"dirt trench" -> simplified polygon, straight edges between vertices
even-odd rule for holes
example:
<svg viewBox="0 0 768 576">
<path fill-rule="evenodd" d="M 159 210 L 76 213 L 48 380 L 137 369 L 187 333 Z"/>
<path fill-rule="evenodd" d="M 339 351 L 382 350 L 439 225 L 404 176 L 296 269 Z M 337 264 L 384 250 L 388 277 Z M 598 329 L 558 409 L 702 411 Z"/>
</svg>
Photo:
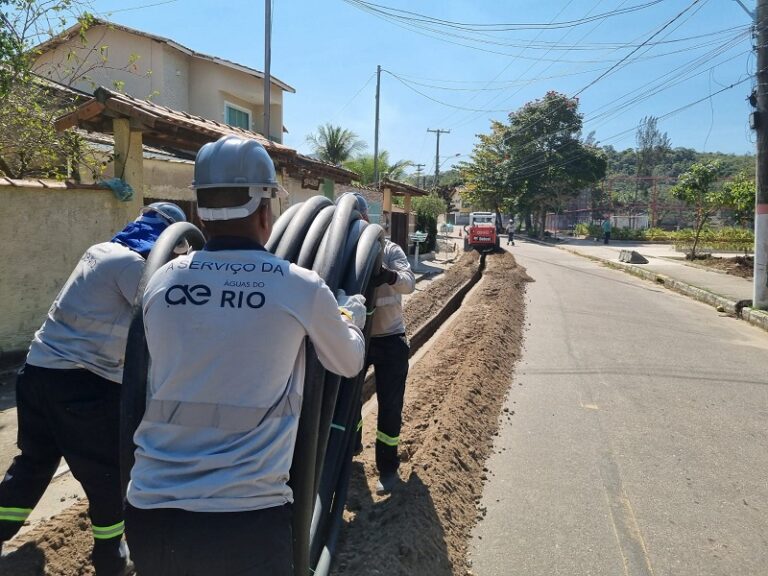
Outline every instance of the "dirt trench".
<svg viewBox="0 0 768 576">
<path fill-rule="evenodd" d="M 524 311 L 524 290 L 528 277 L 509 253 L 488 255 L 483 281 L 467 297 L 449 331 L 443 334 L 412 368 L 409 375 L 401 447 L 401 475 L 404 481 L 390 496 L 380 497 L 375 494 L 376 473 L 373 459 L 374 415 L 369 419 L 364 433 L 365 451 L 355 459 L 344 527 L 332 573 L 337 576 L 463 575 L 467 572 L 466 551 L 470 531 L 480 513 L 477 508 L 486 474 L 484 464 L 497 433 L 502 404 L 510 384 L 512 369 L 521 352 Z M 80 501 L 59 515 L 41 523 L 15 542 L 18 550 L 0 559 L 0 576 L 94 576 L 88 559 L 92 541 L 85 501 Z M 409 333 L 428 320 L 472 276 L 479 262 L 476 253 L 467 253 L 438 279 L 409 299 L 405 311 Z"/>
</svg>

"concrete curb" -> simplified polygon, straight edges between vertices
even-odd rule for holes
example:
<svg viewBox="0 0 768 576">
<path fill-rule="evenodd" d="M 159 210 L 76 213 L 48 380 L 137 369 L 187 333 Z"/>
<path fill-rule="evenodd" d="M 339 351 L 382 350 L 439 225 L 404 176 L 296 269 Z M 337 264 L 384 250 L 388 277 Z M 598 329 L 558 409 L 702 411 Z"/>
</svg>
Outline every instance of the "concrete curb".
<svg viewBox="0 0 768 576">
<path fill-rule="evenodd" d="M 718 295 L 706 290 L 683 282 L 662 274 L 647 270 L 635 265 L 616 262 L 596 256 L 588 255 L 566 246 L 555 246 L 568 252 L 603 264 L 611 268 L 620 270 L 646 280 L 662 285 L 671 290 L 730 313 L 736 315 L 736 302 L 728 298 Z M 768 312 L 744 307 L 739 317 L 752 325 L 762 329 L 768 332 Z"/>
</svg>

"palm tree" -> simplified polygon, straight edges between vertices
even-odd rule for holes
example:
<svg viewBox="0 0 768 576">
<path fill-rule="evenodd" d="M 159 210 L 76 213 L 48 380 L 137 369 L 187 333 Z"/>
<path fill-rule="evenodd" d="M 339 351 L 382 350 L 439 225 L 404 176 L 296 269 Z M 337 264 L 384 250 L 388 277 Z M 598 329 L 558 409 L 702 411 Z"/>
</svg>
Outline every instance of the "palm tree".
<svg viewBox="0 0 768 576">
<path fill-rule="evenodd" d="M 409 160 L 399 160 L 390 164 L 389 159 L 389 155 L 387 151 L 380 151 L 378 166 L 380 179 L 387 178 L 395 180 L 401 180 L 405 175 L 405 170 L 414 164 Z M 374 158 L 372 154 L 366 155 L 360 155 L 344 163 L 344 167 L 353 172 L 359 175 L 361 184 L 374 184 Z"/>
<path fill-rule="evenodd" d="M 317 134 L 311 134 L 305 139 L 314 147 L 314 153 L 323 161 L 338 165 L 350 159 L 353 154 L 365 150 L 367 146 L 354 132 L 331 124 L 327 123 L 324 125 L 319 126 Z"/>
</svg>

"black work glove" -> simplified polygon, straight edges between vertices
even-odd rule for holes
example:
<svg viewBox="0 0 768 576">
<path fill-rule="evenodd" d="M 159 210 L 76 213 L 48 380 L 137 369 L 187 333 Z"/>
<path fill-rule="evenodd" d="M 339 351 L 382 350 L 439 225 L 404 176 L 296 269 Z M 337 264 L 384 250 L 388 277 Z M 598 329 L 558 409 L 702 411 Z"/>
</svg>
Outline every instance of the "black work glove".
<svg viewBox="0 0 768 576">
<path fill-rule="evenodd" d="M 374 287 L 377 287 L 386 284 L 392 285 L 396 282 L 398 277 L 397 273 L 386 268 L 381 267 L 377 273 L 371 278 L 371 283 L 372 281 Z"/>
</svg>

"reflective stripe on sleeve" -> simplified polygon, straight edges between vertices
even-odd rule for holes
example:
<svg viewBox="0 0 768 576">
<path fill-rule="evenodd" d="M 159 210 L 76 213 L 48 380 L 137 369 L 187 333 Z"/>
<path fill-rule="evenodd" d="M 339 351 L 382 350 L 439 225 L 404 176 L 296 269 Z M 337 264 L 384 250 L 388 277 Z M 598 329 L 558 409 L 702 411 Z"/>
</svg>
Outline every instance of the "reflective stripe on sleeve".
<svg viewBox="0 0 768 576">
<path fill-rule="evenodd" d="M 375 304 L 376 307 L 380 307 L 399 304 L 400 302 L 396 296 L 383 296 L 376 299 Z"/>
<path fill-rule="evenodd" d="M 360 431 L 363 427 L 363 419 L 360 419 L 358 422 L 356 429 L 358 431 Z"/>
<path fill-rule="evenodd" d="M 114 525 L 105 527 L 93 525 L 92 530 L 94 539 L 102 540 L 115 538 L 123 536 L 124 530 L 124 522 L 122 521 Z"/>
<path fill-rule="evenodd" d="M 16 522 L 21 523 L 25 522 L 31 513 L 33 509 L 6 507 L 0 507 L 0 521 Z"/>
<path fill-rule="evenodd" d="M 392 437 L 387 435 L 382 432 L 377 430 L 377 440 L 389 446 L 397 446 L 400 441 L 400 436 Z"/>
</svg>

